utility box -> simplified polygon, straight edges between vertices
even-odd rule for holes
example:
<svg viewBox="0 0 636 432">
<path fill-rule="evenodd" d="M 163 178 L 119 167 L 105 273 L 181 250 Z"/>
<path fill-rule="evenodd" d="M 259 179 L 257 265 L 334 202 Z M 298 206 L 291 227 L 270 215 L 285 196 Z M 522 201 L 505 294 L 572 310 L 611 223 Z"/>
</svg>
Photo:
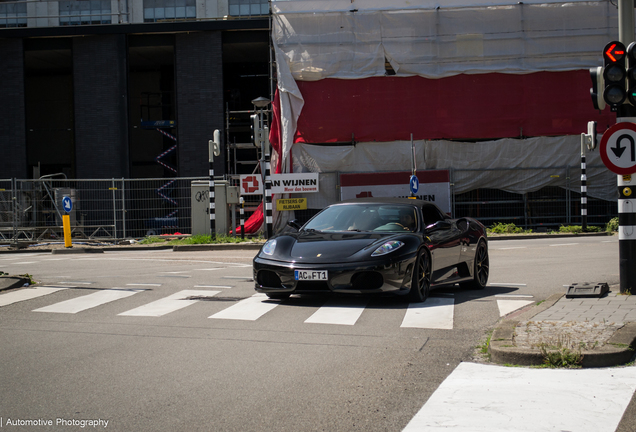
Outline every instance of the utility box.
<svg viewBox="0 0 636 432">
<path fill-rule="evenodd" d="M 210 235 L 210 208 L 209 181 L 196 180 L 191 182 L 191 235 Z M 228 189 L 232 190 L 227 181 L 215 181 L 215 233 L 226 235 L 228 232 L 229 214 L 228 203 Z M 238 203 L 238 186 L 231 194 L 236 194 Z"/>
<path fill-rule="evenodd" d="M 191 235 L 211 235 L 209 209 L 210 205 L 209 194 L 209 181 L 195 180 L 191 182 Z"/>
<path fill-rule="evenodd" d="M 238 186 L 227 186 L 227 204 L 239 204 L 240 192 L 240 190 Z"/>
</svg>

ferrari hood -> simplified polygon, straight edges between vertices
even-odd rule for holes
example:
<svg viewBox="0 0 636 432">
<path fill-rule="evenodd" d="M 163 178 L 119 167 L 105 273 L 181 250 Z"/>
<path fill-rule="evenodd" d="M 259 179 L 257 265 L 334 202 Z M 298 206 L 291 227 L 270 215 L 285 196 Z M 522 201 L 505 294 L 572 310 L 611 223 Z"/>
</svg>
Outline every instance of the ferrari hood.
<svg viewBox="0 0 636 432">
<path fill-rule="evenodd" d="M 345 234 L 341 233 L 337 234 L 329 233 L 309 233 L 303 232 L 296 235 L 289 252 L 292 259 L 300 259 L 311 262 L 337 262 L 346 260 L 352 257 L 366 248 L 370 248 L 376 243 L 380 244 L 389 236 L 381 234 L 359 233 Z"/>
</svg>

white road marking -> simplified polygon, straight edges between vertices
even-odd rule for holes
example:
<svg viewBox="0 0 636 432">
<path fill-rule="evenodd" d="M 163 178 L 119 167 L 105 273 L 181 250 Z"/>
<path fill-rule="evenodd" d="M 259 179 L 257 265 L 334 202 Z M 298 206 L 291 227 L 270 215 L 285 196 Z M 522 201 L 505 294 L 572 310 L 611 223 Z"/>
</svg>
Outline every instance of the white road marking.
<svg viewBox="0 0 636 432">
<path fill-rule="evenodd" d="M 37 262 L 35 262 L 15 262 L 11 263 L 14 265 L 18 265 L 33 264 Z"/>
<path fill-rule="evenodd" d="M 528 284 L 516 283 L 490 283 L 487 285 L 492 286 L 515 286 L 526 287 L 527 285 Z"/>
<path fill-rule="evenodd" d="M 440 431 L 467 432 L 481 431 L 498 432 L 590 431 L 601 432 L 614 432 L 636 389 L 636 367 L 576 370 L 515 368 L 469 363 L 461 363 L 438 388 L 405 428 L 404 432 Z"/>
<path fill-rule="evenodd" d="M 0 294 L 0 306 L 5 306 L 14 303 L 35 298 L 53 293 L 61 290 L 68 289 L 61 287 L 38 287 L 36 288 L 30 288 L 22 289 L 2 294 Z"/>
<path fill-rule="evenodd" d="M 226 286 L 208 285 L 195 285 L 194 288 L 206 288 L 229 289 L 234 288 L 231 286 Z"/>
<path fill-rule="evenodd" d="M 354 325 L 363 312 L 368 302 L 368 299 L 354 299 L 350 300 L 336 299 L 330 299 L 310 317 L 304 323 L 323 324 Z"/>
<path fill-rule="evenodd" d="M 532 298 L 535 296 L 531 295 L 515 294 L 498 294 L 494 296 L 496 297 L 500 297 L 519 298 Z"/>
<path fill-rule="evenodd" d="M 131 296 L 143 290 L 113 288 L 114 289 L 101 290 L 91 294 L 64 301 L 45 307 L 33 310 L 33 312 L 64 313 L 73 314 L 89 309 L 117 300 Z"/>
<path fill-rule="evenodd" d="M 548 245 L 551 247 L 567 246 L 578 245 L 578 243 L 567 243 L 565 244 L 554 244 Z"/>
<path fill-rule="evenodd" d="M 153 283 L 128 283 L 127 286 L 157 286 L 157 287 L 162 285 L 163 284 Z"/>
<path fill-rule="evenodd" d="M 56 283 L 56 284 L 69 285 L 90 285 L 94 283 L 92 282 L 73 281 L 61 281 Z"/>
<path fill-rule="evenodd" d="M 514 311 L 522 308 L 534 302 L 530 300 L 497 300 L 497 304 L 500 312 L 500 318 Z"/>
<path fill-rule="evenodd" d="M 220 267 L 216 268 L 209 268 L 193 269 L 196 271 L 209 271 L 225 269 L 226 268 Z"/>
<path fill-rule="evenodd" d="M 410 328 L 447 329 L 453 329 L 454 307 L 454 298 L 433 298 L 429 297 L 424 303 L 410 303 L 404 318 L 401 327 Z"/>
<path fill-rule="evenodd" d="M 139 316 L 158 317 L 175 311 L 184 308 L 197 302 L 199 300 L 185 300 L 190 297 L 211 297 L 219 293 L 221 291 L 199 290 L 183 290 L 164 298 L 157 300 L 134 309 L 118 314 L 121 316 Z"/>
<path fill-rule="evenodd" d="M 268 300 L 267 294 L 257 293 L 246 299 L 242 300 L 235 304 L 207 318 L 221 319 L 238 320 L 254 321 L 256 320 L 279 305 L 281 303 Z"/>
<path fill-rule="evenodd" d="M 492 249 L 501 250 L 505 250 L 522 249 L 527 249 L 527 247 L 509 247 L 505 248 L 494 248 Z"/>
</svg>

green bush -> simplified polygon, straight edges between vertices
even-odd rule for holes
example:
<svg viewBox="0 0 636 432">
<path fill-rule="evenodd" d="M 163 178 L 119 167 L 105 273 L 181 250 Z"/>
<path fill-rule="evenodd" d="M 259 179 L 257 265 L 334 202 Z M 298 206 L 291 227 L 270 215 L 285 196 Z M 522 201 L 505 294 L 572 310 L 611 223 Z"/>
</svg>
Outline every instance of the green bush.
<svg viewBox="0 0 636 432">
<path fill-rule="evenodd" d="M 488 230 L 489 233 L 498 234 L 508 234 L 527 233 L 531 233 L 533 230 L 526 230 L 520 227 L 518 227 L 512 223 L 507 224 L 501 223 L 494 223 Z"/>
<path fill-rule="evenodd" d="M 569 233 L 576 234 L 586 232 L 601 232 L 603 228 L 596 226 L 592 226 L 588 225 L 585 232 L 584 230 L 583 232 L 582 226 L 562 226 L 560 227 L 558 232 L 561 233 Z"/>
<path fill-rule="evenodd" d="M 606 231 L 609 232 L 617 232 L 618 230 L 619 224 L 618 217 L 614 217 L 616 218 L 612 218 L 606 225 Z"/>
</svg>

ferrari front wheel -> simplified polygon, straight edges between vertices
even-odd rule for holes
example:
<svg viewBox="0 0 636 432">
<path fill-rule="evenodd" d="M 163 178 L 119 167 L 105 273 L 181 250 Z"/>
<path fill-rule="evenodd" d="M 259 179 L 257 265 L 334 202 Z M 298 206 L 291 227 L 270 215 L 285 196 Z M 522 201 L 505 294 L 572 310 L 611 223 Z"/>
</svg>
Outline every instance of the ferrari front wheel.
<svg viewBox="0 0 636 432">
<path fill-rule="evenodd" d="M 411 287 L 408 297 L 409 301 L 414 302 L 424 302 L 428 297 L 430 291 L 431 279 L 431 261 L 428 254 L 425 250 L 420 250 L 418 254 L 414 267 L 412 278 Z"/>
</svg>

